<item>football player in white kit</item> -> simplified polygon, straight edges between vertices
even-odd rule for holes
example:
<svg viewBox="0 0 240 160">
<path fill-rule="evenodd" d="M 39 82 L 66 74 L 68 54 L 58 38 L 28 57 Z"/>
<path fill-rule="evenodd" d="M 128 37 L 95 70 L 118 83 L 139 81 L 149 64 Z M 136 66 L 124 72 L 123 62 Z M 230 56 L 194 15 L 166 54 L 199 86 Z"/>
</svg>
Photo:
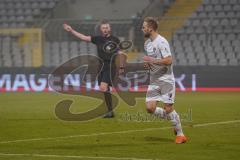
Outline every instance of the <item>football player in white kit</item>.
<svg viewBox="0 0 240 160">
<path fill-rule="evenodd" d="M 180 120 L 178 113 L 174 110 L 173 103 L 174 105 L 175 91 L 175 82 L 172 65 L 172 58 L 170 49 L 168 41 L 163 37 L 157 33 L 158 25 L 156 20 L 152 17 L 148 17 L 144 19 L 142 30 L 146 39 L 148 40 L 145 41 L 144 48 L 147 54 L 143 59 L 145 63 L 145 67 L 147 67 L 150 71 L 150 84 L 149 84 L 146 96 L 146 107 L 148 112 L 157 116 L 160 118 L 170 120 L 172 123 L 176 137 L 175 142 L 178 144 L 185 143 L 187 140 L 186 136 L 183 133 Z M 163 108 L 157 106 L 159 101 L 163 102 Z"/>
</svg>

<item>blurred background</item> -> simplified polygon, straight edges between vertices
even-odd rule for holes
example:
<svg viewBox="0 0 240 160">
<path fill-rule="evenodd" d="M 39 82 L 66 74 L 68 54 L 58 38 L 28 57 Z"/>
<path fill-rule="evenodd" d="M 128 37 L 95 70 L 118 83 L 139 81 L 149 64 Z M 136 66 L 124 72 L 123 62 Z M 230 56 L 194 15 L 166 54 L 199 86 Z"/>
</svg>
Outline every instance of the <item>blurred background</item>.
<svg viewBox="0 0 240 160">
<path fill-rule="evenodd" d="M 0 85 L 1 91 L 5 91 L 20 90 L 17 88 L 24 88 L 25 92 L 32 89 L 26 89 L 25 82 L 30 83 L 30 75 L 33 74 L 37 77 L 41 75 L 50 73 L 55 68 L 73 57 L 84 54 L 97 55 L 97 53 L 95 45 L 81 41 L 67 32 L 63 31 L 62 24 L 66 22 L 71 25 L 74 29 L 87 35 L 94 35 L 98 32 L 96 26 L 101 19 L 108 19 L 112 25 L 113 34 L 117 36 L 122 40 L 132 40 L 134 45 L 128 54 L 128 63 L 141 63 L 144 52 L 143 48 L 144 40 L 141 28 L 144 17 L 149 16 L 157 17 L 159 24 L 159 33 L 169 41 L 174 58 L 175 74 L 178 81 L 177 86 L 182 91 L 190 90 L 194 91 L 199 90 L 209 91 L 207 90 L 240 91 L 240 76 L 239 72 L 240 66 L 240 1 L 236 0 L 0 0 Z M 14 82 L 17 83 L 14 89 Z"/>
</svg>

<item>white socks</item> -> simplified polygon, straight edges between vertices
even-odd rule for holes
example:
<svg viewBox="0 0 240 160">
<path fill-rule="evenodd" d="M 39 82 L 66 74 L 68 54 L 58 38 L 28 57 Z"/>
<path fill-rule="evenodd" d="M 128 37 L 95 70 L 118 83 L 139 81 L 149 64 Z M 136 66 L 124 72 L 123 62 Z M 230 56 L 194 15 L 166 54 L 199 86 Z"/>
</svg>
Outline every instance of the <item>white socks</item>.
<svg viewBox="0 0 240 160">
<path fill-rule="evenodd" d="M 175 110 L 174 109 L 171 113 L 167 114 L 167 119 L 171 121 L 174 128 L 177 133 L 177 136 L 181 136 L 184 135 L 182 129 L 180 120 L 179 116 Z"/>
<path fill-rule="evenodd" d="M 179 116 L 175 110 L 174 110 L 170 113 L 168 115 L 164 109 L 160 107 L 156 107 L 155 112 L 154 110 L 154 115 L 155 115 L 160 118 L 162 119 L 166 119 L 171 121 L 173 126 L 173 127 L 177 133 L 178 136 L 180 136 L 184 135 L 182 129 L 180 120 Z"/>
<path fill-rule="evenodd" d="M 166 119 L 167 117 L 166 111 L 162 108 L 160 107 L 156 107 L 155 112 L 154 110 L 154 115 L 155 115 L 160 118 L 162 119 Z"/>
</svg>

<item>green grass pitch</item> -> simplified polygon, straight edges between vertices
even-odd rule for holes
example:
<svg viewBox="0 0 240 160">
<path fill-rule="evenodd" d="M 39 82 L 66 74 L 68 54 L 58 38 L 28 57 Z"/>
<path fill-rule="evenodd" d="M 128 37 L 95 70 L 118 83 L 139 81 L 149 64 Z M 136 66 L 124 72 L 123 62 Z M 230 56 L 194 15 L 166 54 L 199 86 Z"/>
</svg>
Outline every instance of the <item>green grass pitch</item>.
<svg viewBox="0 0 240 160">
<path fill-rule="evenodd" d="M 76 113 L 88 110 L 87 106 L 100 103 L 92 99 L 79 96 L 64 95 L 53 93 L 0 93 L 0 160 L 44 160 L 101 159 L 125 160 L 138 159 L 180 160 L 202 160 L 239 159 L 240 155 L 240 92 L 211 92 L 181 93 L 177 92 L 175 108 L 182 115 L 183 121 L 182 123 L 184 131 L 189 140 L 186 144 L 178 145 L 174 143 L 174 137 L 170 122 L 156 120 L 152 119 L 147 121 L 135 118 L 130 119 L 126 118 L 126 114 L 131 115 L 137 115 L 138 112 L 143 116 L 147 117 L 148 115 L 145 110 L 144 98 L 138 99 L 136 106 L 130 107 L 121 100 L 115 112 L 117 116 L 113 119 L 106 119 L 100 118 L 85 122 L 68 122 L 57 119 L 54 113 L 55 104 L 61 100 L 66 99 L 71 99 L 75 101 L 70 111 Z"/>
</svg>

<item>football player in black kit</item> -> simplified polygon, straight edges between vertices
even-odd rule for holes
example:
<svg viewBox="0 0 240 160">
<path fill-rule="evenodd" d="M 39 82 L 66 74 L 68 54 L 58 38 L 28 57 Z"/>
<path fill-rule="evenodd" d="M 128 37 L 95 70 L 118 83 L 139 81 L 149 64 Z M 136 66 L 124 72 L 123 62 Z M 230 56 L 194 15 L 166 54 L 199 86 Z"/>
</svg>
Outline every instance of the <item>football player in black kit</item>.
<svg viewBox="0 0 240 160">
<path fill-rule="evenodd" d="M 100 91 L 104 93 L 105 100 L 107 108 L 108 108 L 108 112 L 105 116 L 105 118 L 110 118 L 114 117 L 114 115 L 112 109 L 112 99 L 110 91 L 110 86 L 112 86 L 112 81 L 114 77 L 116 74 L 116 69 L 115 65 L 110 64 L 112 57 L 118 54 L 120 58 L 120 63 L 119 72 L 120 74 L 124 72 L 124 65 L 126 60 L 126 56 L 125 53 L 120 50 L 115 51 L 118 53 L 106 53 L 104 49 L 103 50 L 104 44 L 105 44 L 110 41 L 114 42 L 119 45 L 120 41 L 117 37 L 111 35 L 111 27 L 108 21 L 104 20 L 100 23 L 99 27 L 101 34 L 102 35 L 94 36 L 88 36 L 78 32 L 74 30 L 71 26 L 67 24 L 63 24 L 63 28 L 67 31 L 71 33 L 82 40 L 87 42 L 91 42 L 97 46 L 98 57 L 104 62 L 103 68 L 102 69 L 98 76 L 98 82 L 100 90 Z M 114 59 L 113 58 L 112 64 L 114 63 Z"/>
</svg>

